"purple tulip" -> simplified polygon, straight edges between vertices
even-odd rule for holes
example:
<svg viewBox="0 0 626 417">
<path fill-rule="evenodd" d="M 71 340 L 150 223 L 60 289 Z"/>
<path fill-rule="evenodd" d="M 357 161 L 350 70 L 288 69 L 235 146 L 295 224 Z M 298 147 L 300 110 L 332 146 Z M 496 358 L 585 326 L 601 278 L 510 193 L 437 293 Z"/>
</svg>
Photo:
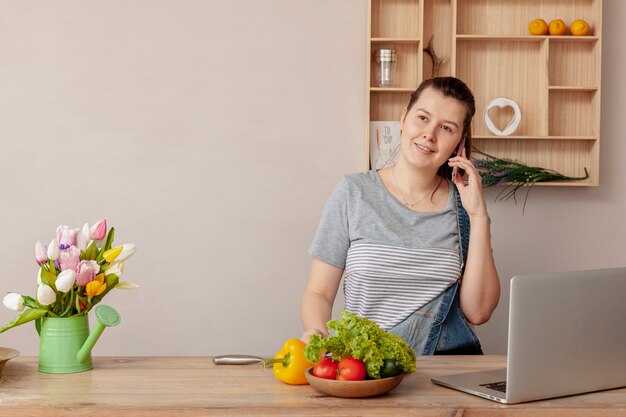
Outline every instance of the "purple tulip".
<svg viewBox="0 0 626 417">
<path fill-rule="evenodd" d="M 77 236 L 79 229 L 70 227 L 65 225 L 60 225 L 57 229 L 57 242 L 61 250 L 67 249 L 71 246 L 77 246 Z"/>
<path fill-rule="evenodd" d="M 58 266 L 61 271 L 68 270 L 77 270 L 78 265 L 80 261 L 80 250 L 75 246 L 70 246 L 69 248 L 61 251 L 57 260 Z"/>
<path fill-rule="evenodd" d="M 35 245 L 35 255 L 38 265 L 40 265 L 46 262 L 47 262 L 48 258 L 47 252 L 42 242 L 38 241 Z"/>
<path fill-rule="evenodd" d="M 100 270 L 100 267 L 96 261 L 90 260 L 83 260 L 78 264 L 77 268 L 77 272 L 76 285 L 80 286 L 84 286 L 88 283 L 92 281 Z"/>
</svg>

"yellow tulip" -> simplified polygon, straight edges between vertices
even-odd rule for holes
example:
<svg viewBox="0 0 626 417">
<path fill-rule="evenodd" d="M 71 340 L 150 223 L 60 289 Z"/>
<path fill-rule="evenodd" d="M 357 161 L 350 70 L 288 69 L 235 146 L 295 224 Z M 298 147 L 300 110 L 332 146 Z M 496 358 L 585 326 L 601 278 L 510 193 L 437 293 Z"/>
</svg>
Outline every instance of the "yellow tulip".
<svg viewBox="0 0 626 417">
<path fill-rule="evenodd" d="M 94 280 L 88 283 L 85 288 L 88 298 L 88 300 L 90 303 L 92 298 L 101 294 L 105 291 L 106 287 L 106 283 L 103 283 L 96 279 L 94 279 Z"/>
<path fill-rule="evenodd" d="M 110 263 L 119 256 L 123 249 L 123 245 L 118 247 L 109 249 L 103 253 L 103 257 L 106 261 L 106 262 Z"/>
</svg>

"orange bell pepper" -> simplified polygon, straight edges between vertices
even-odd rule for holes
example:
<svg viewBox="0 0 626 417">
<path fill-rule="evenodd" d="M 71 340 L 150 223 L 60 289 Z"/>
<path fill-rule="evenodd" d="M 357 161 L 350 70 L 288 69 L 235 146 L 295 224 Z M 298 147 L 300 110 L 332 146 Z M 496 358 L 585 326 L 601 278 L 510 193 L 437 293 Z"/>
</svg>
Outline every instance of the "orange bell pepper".
<svg viewBox="0 0 626 417">
<path fill-rule="evenodd" d="M 286 341 L 281 349 L 276 353 L 275 358 L 264 362 L 264 367 L 273 364 L 273 372 L 276 378 L 285 383 L 295 385 L 309 384 L 305 376 L 305 370 L 313 365 L 305 359 L 303 352 L 306 344 L 300 340 L 294 338 Z"/>
</svg>

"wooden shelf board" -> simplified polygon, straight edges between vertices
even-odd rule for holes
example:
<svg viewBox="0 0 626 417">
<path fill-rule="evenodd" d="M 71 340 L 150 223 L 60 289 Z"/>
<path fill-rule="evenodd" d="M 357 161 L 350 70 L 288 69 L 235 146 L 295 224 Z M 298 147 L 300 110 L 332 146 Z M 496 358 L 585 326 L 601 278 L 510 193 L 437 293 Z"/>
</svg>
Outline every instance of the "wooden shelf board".
<svg viewBox="0 0 626 417">
<path fill-rule="evenodd" d="M 594 42 L 599 40 L 600 39 L 596 36 L 580 36 L 567 35 L 563 36 L 542 36 L 545 38 L 551 40 L 557 41 L 576 42 Z"/>
<path fill-rule="evenodd" d="M 533 183 L 533 187 L 588 187 L 590 186 L 595 187 L 599 185 L 587 179 L 586 180 L 566 181 L 556 181 L 538 182 L 534 184 Z M 512 185 L 511 183 L 506 185 Z M 524 187 L 523 190 L 527 190 Z"/>
<path fill-rule="evenodd" d="M 422 39 L 416 38 L 400 38 L 395 37 L 391 38 L 370 38 L 371 43 L 420 43 Z"/>
<path fill-rule="evenodd" d="M 373 92 L 377 92 L 402 93 L 411 92 L 415 91 L 415 88 L 399 87 L 370 87 L 370 91 Z"/>
<path fill-rule="evenodd" d="M 593 87 L 571 86 L 548 86 L 548 89 L 552 91 L 574 91 L 587 92 L 591 92 L 598 91 L 598 87 Z"/>
<path fill-rule="evenodd" d="M 544 182 L 534 183 L 533 187 L 537 186 L 541 187 L 562 186 L 570 187 L 583 186 L 587 187 L 590 186 L 596 186 L 600 185 L 588 180 L 561 181 L 561 182 L 556 181 L 554 182 Z M 527 186 L 522 187 L 522 191 L 525 191 Z M 506 184 L 505 185 L 511 186 L 514 184 Z"/>
<path fill-rule="evenodd" d="M 547 36 L 517 36 L 499 35 L 495 36 L 491 35 L 461 35 L 457 34 L 455 38 L 459 41 L 507 41 L 538 42 L 543 42 Z"/>
<path fill-rule="evenodd" d="M 526 35 L 473 35 L 457 34 L 455 39 L 462 41 L 464 40 L 469 41 L 522 41 L 533 42 L 542 42 L 546 40 L 577 42 L 593 42 L 598 40 L 598 38 L 594 36 L 548 36 Z"/>
<path fill-rule="evenodd" d="M 599 137 L 593 136 L 539 136 L 541 135 L 533 136 L 519 136 L 511 135 L 507 136 L 485 135 L 475 135 L 471 138 L 479 140 L 572 140 L 593 141 L 597 141 Z"/>
</svg>

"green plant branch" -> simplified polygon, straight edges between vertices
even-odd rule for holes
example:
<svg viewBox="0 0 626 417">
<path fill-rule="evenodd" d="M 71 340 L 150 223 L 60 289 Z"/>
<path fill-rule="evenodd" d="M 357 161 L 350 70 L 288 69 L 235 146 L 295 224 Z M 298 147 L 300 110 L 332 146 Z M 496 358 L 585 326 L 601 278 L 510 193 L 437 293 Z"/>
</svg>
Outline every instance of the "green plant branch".
<svg viewBox="0 0 626 417">
<path fill-rule="evenodd" d="M 483 187 L 502 186 L 506 187 L 495 197 L 496 201 L 509 200 L 511 197 L 517 205 L 517 200 L 516 193 L 522 187 L 528 187 L 524 200 L 523 211 L 524 213 L 528 198 L 529 192 L 533 185 L 540 182 L 585 180 L 590 177 L 586 167 L 584 168 L 585 176 L 575 177 L 566 176 L 556 171 L 545 168 L 529 166 L 520 162 L 487 154 L 473 147 L 474 152 L 484 156 L 484 158 L 476 159 L 472 161 L 479 171 L 481 175 Z"/>
</svg>

